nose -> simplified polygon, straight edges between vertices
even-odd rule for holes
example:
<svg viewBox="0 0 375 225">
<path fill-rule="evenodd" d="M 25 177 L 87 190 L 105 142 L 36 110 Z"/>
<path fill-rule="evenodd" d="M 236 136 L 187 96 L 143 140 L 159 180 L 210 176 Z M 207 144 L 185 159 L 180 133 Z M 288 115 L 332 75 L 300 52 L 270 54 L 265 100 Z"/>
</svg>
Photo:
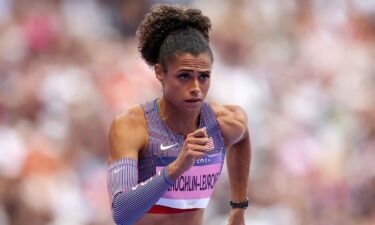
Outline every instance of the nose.
<svg viewBox="0 0 375 225">
<path fill-rule="evenodd" d="M 194 96 L 197 96 L 199 94 L 201 90 L 200 91 L 199 81 L 197 79 L 193 79 L 191 82 L 189 89 L 189 93 Z"/>
</svg>

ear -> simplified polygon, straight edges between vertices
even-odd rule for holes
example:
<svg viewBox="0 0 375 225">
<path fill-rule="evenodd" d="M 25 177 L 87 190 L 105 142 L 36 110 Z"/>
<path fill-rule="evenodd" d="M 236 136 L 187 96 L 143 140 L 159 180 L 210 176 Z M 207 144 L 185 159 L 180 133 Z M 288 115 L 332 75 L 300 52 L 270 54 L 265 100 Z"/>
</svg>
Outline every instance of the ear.
<svg viewBox="0 0 375 225">
<path fill-rule="evenodd" d="M 155 64 L 154 67 L 156 78 L 161 82 L 163 82 L 164 76 L 164 72 L 162 66 L 159 64 Z"/>
</svg>

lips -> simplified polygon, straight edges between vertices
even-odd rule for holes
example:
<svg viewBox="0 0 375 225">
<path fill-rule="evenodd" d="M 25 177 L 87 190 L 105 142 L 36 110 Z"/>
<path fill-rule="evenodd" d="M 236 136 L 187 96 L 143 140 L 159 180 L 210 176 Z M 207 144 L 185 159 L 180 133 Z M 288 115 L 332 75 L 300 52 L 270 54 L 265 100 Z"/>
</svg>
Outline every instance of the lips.
<svg viewBox="0 0 375 225">
<path fill-rule="evenodd" d="M 202 100 L 199 98 L 193 98 L 185 100 L 187 102 L 192 103 L 199 102 Z"/>
</svg>

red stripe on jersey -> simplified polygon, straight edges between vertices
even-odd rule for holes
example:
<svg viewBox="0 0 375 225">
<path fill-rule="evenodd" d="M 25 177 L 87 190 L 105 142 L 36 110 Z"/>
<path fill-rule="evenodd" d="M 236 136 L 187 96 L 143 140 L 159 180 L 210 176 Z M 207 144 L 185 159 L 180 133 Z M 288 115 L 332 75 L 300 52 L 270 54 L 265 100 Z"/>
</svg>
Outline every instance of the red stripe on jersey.
<svg viewBox="0 0 375 225">
<path fill-rule="evenodd" d="M 206 143 L 205 147 L 207 147 L 209 149 L 214 149 L 214 143 L 212 137 L 210 137 L 208 142 Z"/>
</svg>

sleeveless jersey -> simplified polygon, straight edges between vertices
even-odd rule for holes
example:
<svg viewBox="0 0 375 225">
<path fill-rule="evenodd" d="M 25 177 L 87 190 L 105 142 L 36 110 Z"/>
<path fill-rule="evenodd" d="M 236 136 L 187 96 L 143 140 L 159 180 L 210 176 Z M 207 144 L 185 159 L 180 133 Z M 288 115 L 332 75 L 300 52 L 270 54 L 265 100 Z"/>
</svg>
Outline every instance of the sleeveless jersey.
<svg viewBox="0 0 375 225">
<path fill-rule="evenodd" d="M 201 109 L 200 116 L 200 121 L 199 128 L 205 127 L 209 138 L 212 138 L 213 149 L 206 155 L 195 162 L 194 166 L 181 175 L 176 181 L 175 185 L 171 186 L 159 200 L 156 204 L 157 205 L 180 209 L 206 208 L 216 182 L 220 175 L 225 157 L 226 151 L 222 135 L 217 122 L 216 117 L 210 105 L 206 102 L 204 102 Z M 153 176 L 176 159 L 183 145 L 185 140 L 184 136 L 174 133 L 160 117 L 155 99 L 155 101 L 146 103 L 142 105 L 147 123 L 149 135 L 149 141 L 146 154 L 138 161 L 138 183 L 144 181 Z"/>
</svg>

